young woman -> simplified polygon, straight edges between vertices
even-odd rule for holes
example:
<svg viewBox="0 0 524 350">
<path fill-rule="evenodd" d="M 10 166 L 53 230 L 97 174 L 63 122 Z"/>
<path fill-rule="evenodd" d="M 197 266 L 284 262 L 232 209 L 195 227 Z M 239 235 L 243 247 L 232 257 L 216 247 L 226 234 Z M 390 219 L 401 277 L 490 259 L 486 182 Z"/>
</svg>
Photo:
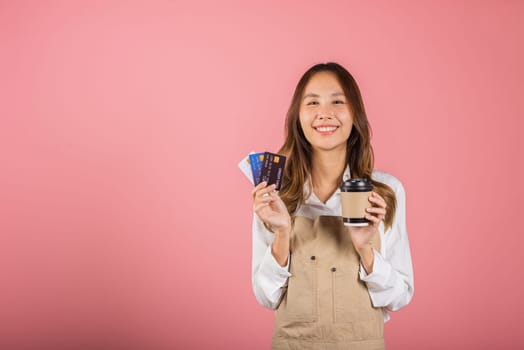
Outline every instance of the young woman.
<svg viewBox="0 0 524 350">
<path fill-rule="evenodd" d="M 254 205 L 252 284 L 257 301 L 268 309 L 277 309 L 272 344 L 272 349 L 384 349 L 383 325 L 390 318 L 386 310 L 395 311 L 410 303 L 414 290 L 412 265 L 406 226 L 405 193 L 401 182 L 390 174 L 374 170 L 373 151 L 370 142 L 370 128 L 358 86 L 349 72 L 337 63 L 313 65 L 298 82 L 286 119 L 286 139 L 279 153 L 288 157 L 280 191 L 262 181 L 252 192 Z M 340 184 L 351 178 L 366 178 L 374 184 L 366 217 L 371 223 L 364 227 L 344 227 L 341 217 Z"/>
</svg>

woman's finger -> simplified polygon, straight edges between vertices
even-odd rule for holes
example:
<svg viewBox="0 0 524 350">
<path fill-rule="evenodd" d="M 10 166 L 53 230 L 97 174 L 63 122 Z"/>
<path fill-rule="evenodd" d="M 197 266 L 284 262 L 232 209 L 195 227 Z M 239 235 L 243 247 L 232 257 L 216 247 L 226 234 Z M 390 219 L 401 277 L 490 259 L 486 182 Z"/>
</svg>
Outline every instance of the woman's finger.
<svg viewBox="0 0 524 350">
<path fill-rule="evenodd" d="M 253 194 L 257 191 L 265 187 L 266 187 L 267 183 L 266 181 L 263 181 L 261 182 L 253 188 L 252 193 Z"/>
<path fill-rule="evenodd" d="M 386 209 L 379 207 L 369 207 L 371 208 L 366 208 L 366 211 L 369 213 L 373 213 L 373 215 L 370 215 L 377 218 L 379 222 L 385 219 L 386 211 Z"/>
<path fill-rule="evenodd" d="M 373 222 L 375 224 L 379 224 L 381 220 L 375 216 L 370 214 L 366 214 L 366 219 L 368 219 L 368 220 Z"/>
<path fill-rule="evenodd" d="M 269 205 L 268 203 L 262 203 L 255 205 L 254 208 L 255 213 L 257 213 L 257 215 L 260 215 L 260 213 L 258 213 L 259 210 Z"/>
<path fill-rule="evenodd" d="M 275 197 L 270 194 L 271 195 L 265 196 L 263 196 L 259 198 L 256 198 L 254 202 L 255 204 L 256 205 L 260 203 L 267 203 L 271 202 L 275 200 Z"/>
<path fill-rule="evenodd" d="M 275 202 L 278 206 L 279 210 L 283 212 L 287 212 L 287 208 L 285 204 L 282 200 L 278 194 L 279 193 L 274 193 L 273 196 Z"/>
<path fill-rule="evenodd" d="M 381 215 L 385 215 L 387 213 L 385 208 L 380 207 L 368 207 L 370 208 L 366 208 L 366 211 L 370 213 L 375 213 Z"/>
<path fill-rule="evenodd" d="M 274 184 L 269 186 L 268 186 L 257 191 L 256 192 L 254 196 L 254 198 L 260 198 L 260 197 L 269 195 L 274 190 L 276 186 Z"/>
<path fill-rule="evenodd" d="M 370 197 L 370 201 L 379 205 L 380 207 L 387 208 L 387 205 L 385 201 L 378 193 L 374 192 L 372 192 L 372 196 Z"/>
<path fill-rule="evenodd" d="M 267 182 L 265 181 L 263 181 L 256 186 L 254 188 L 251 193 L 253 197 L 255 196 L 256 192 L 260 190 L 266 186 L 267 184 Z"/>
</svg>

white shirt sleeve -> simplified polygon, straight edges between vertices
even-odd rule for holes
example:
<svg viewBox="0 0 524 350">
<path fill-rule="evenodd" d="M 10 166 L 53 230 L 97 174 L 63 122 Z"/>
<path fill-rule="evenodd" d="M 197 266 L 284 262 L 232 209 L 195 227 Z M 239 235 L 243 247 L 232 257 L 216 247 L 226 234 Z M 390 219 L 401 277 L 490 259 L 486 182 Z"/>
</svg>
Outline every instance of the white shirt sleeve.
<svg viewBox="0 0 524 350">
<path fill-rule="evenodd" d="M 253 237 L 252 260 L 252 285 L 255 296 L 258 302 L 263 306 L 270 309 L 276 309 L 279 304 L 287 285 L 288 277 L 291 276 L 289 269 L 290 258 L 288 258 L 287 266 L 283 267 L 278 264 L 271 251 L 271 245 L 274 239 L 274 234 L 267 230 L 256 214 L 254 214 L 253 223 Z"/>
<path fill-rule="evenodd" d="M 414 291 L 414 285 L 413 270 L 406 224 L 406 200 L 405 191 L 399 180 L 395 189 L 397 204 L 396 212 L 392 227 L 384 234 L 384 241 L 381 243 L 386 246 L 383 250 L 384 255 L 375 250 L 374 257 L 373 270 L 371 274 L 367 275 L 361 263 L 360 272 L 360 279 L 366 283 L 369 291 L 372 302 L 375 307 L 384 307 L 390 311 L 396 311 L 405 306 L 411 301 Z"/>
</svg>

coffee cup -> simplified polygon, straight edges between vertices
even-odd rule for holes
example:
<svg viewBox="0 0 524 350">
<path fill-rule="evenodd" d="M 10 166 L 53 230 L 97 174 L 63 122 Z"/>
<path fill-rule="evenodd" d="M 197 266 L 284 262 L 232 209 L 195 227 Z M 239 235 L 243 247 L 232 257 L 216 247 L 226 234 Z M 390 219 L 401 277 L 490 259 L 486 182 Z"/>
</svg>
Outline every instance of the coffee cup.
<svg viewBox="0 0 524 350">
<path fill-rule="evenodd" d="M 371 204 L 368 199 L 371 195 L 373 187 L 370 181 L 364 178 L 357 178 L 345 181 L 340 188 L 340 196 L 341 200 L 343 221 L 345 226 L 368 226 L 369 222 L 365 217 L 367 208 L 371 206 Z"/>
</svg>

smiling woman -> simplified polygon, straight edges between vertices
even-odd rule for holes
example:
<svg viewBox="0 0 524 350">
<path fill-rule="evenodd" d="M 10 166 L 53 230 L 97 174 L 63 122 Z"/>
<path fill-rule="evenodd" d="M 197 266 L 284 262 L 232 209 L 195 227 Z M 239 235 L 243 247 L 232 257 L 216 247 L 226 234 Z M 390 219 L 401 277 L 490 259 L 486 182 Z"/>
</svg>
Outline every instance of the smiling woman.
<svg viewBox="0 0 524 350">
<path fill-rule="evenodd" d="M 405 218 L 405 193 L 401 182 L 392 175 L 374 169 L 373 151 L 370 142 L 370 129 L 358 86 L 348 71 L 336 63 L 314 65 L 303 75 L 296 88 L 286 119 L 286 140 L 279 152 L 287 157 L 280 193 L 263 181 L 253 191 L 255 213 L 253 221 L 253 263 L 252 278 L 254 293 L 259 303 L 268 308 L 277 310 L 272 345 L 273 349 L 338 349 L 343 348 L 384 349 L 383 325 L 389 318 L 387 311 L 396 311 L 409 303 L 413 295 L 413 272 Z M 345 227 L 341 217 L 340 185 L 351 178 L 364 178 L 374 185 L 366 215 L 369 225 L 362 227 Z"/>
<path fill-rule="evenodd" d="M 346 142 L 348 140 L 353 124 L 353 117 L 342 88 L 335 74 L 327 71 L 316 73 L 312 76 L 305 88 L 305 94 L 300 105 L 299 117 L 301 129 L 302 129 L 306 138 L 312 146 L 316 148 L 318 152 L 323 152 L 334 150 L 345 152 Z"/>
</svg>

